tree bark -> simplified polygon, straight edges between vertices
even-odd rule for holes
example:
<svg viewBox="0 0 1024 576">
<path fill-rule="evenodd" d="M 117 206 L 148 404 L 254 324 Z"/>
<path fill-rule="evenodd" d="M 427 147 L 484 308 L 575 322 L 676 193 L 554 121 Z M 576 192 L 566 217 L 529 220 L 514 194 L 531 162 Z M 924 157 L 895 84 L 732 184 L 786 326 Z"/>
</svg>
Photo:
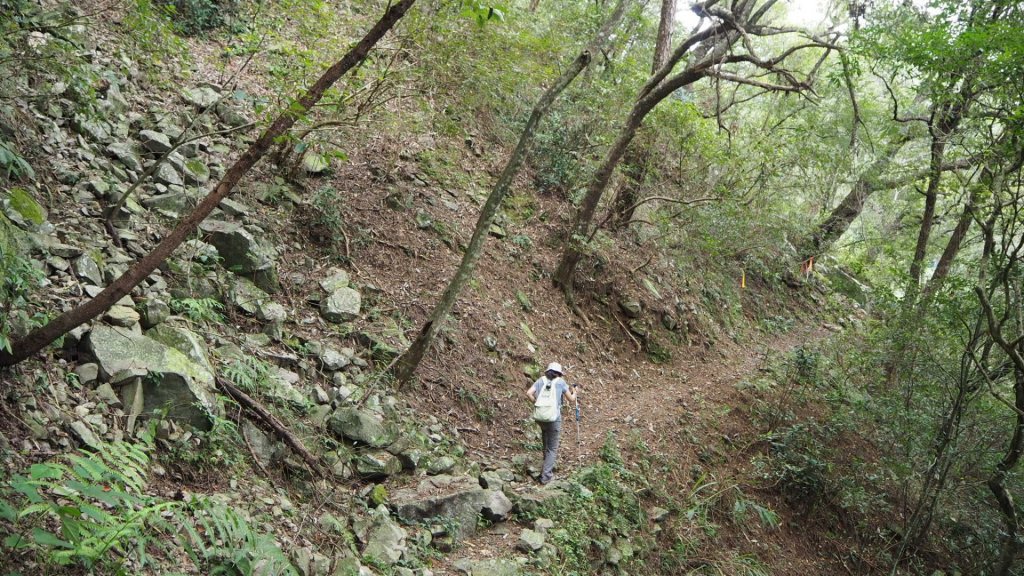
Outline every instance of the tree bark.
<svg viewBox="0 0 1024 576">
<path fill-rule="evenodd" d="M 302 115 L 321 99 L 326 90 L 342 76 L 365 58 L 369 51 L 406 13 L 416 0 L 400 0 L 393 4 L 367 34 L 338 61 L 325 71 L 319 79 L 278 117 L 227 171 L 215 188 L 149 253 L 137 262 L 94 298 L 65 313 L 13 344 L 11 353 L 0 352 L 0 366 L 13 365 L 36 353 L 68 331 L 92 319 L 108 309 L 156 269 L 186 239 L 223 199 L 229 196 L 239 181 L 266 153 L 275 140 L 287 132 Z"/>
<path fill-rule="evenodd" d="M 472 236 L 458 269 L 446 288 L 435 308 L 410 347 L 398 360 L 393 367 L 393 373 L 400 384 L 405 385 L 411 380 L 422 359 L 454 306 L 459 294 L 474 272 L 490 227 L 494 220 L 503 200 L 510 190 L 512 182 L 524 161 L 535 137 L 537 127 L 557 98 L 589 64 L 594 56 L 606 43 L 612 32 L 623 18 L 629 0 L 620 0 L 613 12 L 590 43 L 536 103 L 517 144 L 482 209 Z"/>
<path fill-rule="evenodd" d="M 653 58 L 651 74 L 655 73 L 667 63 L 671 54 L 671 41 L 675 22 L 676 4 L 676 0 L 662 0 L 660 19 Z"/>
</svg>

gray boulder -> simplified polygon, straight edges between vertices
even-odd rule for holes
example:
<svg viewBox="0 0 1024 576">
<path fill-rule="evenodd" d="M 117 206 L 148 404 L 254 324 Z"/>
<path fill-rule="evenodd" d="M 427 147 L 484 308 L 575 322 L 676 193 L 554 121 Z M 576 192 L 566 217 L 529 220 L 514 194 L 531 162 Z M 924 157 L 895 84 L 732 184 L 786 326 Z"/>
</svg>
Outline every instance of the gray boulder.
<svg viewBox="0 0 1024 576">
<path fill-rule="evenodd" d="M 208 358 L 205 345 L 200 337 L 189 329 L 162 323 L 146 332 L 147 336 L 186 355 L 191 361 L 211 373 L 215 372 Z"/>
<path fill-rule="evenodd" d="M 96 261 L 88 254 L 83 254 L 74 260 L 73 267 L 77 276 L 82 279 L 87 280 L 94 285 L 99 286 L 103 286 L 103 275 Z"/>
<path fill-rule="evenodd" d="M 385 447 L 393 441 L 393 435 L 386 428 L 380 419 L 372 413 L 353 408 L 338 408 L 328 420 L 328 426 L 335 434 L 356 442 L 360 442 L 376 448 Z"/>
<path fill-rule="evenodd" d="M 213 373 L 189 359 L 186 355 L 149 337 L 134 334 L 129 329 L 95 325 L 85 341 L 87 351 L 96 359 L 102 377 L 114 383 L 131 382 L 139 384 L 139 389 L 132 394 L 132 398 L 124 400 L 126 406 L 139 405 L 141 414 L 166 410 L 167 417 L 202 430 L 209 430 L 211 426 L 210 414 L 216 413 L 217 407 L 213 391 L 214 379 Z M 146 376 L 139 380 L 138 373 Z"/>
<path fill-rule="evenodd" d="M 214 220 L 207 220 L 201 224 L 200 228 L 207 236 L 206 241 L 215 247 L 222 261 L 224 268 L 239 275 L 251 278 L 257 286 L 268 292 L 275 292 L 278 288 L 275 269 L 276 248 L 257 237 L 265 234 L 262 230 L 246 228 L 237 223 Z"/>
<path fill-rule="evenodd" d="M 545 537 L 542 533 L 529 529 L 524 529 L 521 533 L 517 545 L 517 549 L 528 553 L 537 551 L 544 547 Z"/>
<path fill-rule="evenodd" d="M 220 92 L 212 86 L 208 85 L 201 85 L 196 87 L 184 90 L 182 93 L 183 98 L 188 102 L 199 108 L 205 108 L 217 103 L 221 96 Z"/>
<path fill-rule="evenodd" d="M 406 540 L 407 532 L 394 521 L 390 517 L 386 508 L 382 506 L 372 512 L 370 518 L 363 518 L 356 521 L 353 527 L 358 538 L 363 544 L 362 556 L 375 564 L 384 564 L 390 566 L 396 564 L 407 550 Z"/>
<path fill-rule="evenodd" d="M 137 172 L 141 172 L 142 168 L 142 163 L 140 159 L 133 149 L 129 144 L 121 142 L 116 142 L 109 145 L 106 150 L 108 154 L 115 158 L 128 169 Z"/>
<path fill-rule="evenodd" d="M 512 504 L 502 492 L 481 488 L 477 479 L 469 476 L 448 476 L 442 475 L 424 479 L 417 487 L 400 490 L 392 494 L 391 501 L 399 518 L 407 522 L 424 522 L 441 518 L 446 518 L 455 522 L 459 527 L 454 535 L 458 540 L 475 532 L 478 517 L 482 514 L 494 521 L 504 521 L 512 508 Z"/>
<path fill-rule="evenodd" d="M 466 558 L 455 561 L 453 565 L 459 573 L 468 576 L 520 576 L 522 573 L 523 564 L 516 560 L 502 558 L 496 559 L 475 560 Z"/>
<path fill-rule="evenodd" d="M 333 268 L 329 270 L 328 269 L 329 275 L 320 281 L 320 285 L 328 294 L 332 293 L 341 288 L 349 287 L 349 276 L 346 271 L 337 268 Z"/>
<path fill-rule="evenodd" d="M 388 452 L 381 450 L 376 450 L 359 455 L 355 463 L 356 472 L 365 479 L 380 479 L 400 473 L 403 467 L 400 459 L 396 456 Z"/>
<path fill-rule="evenodd" d="M 625 314 L 627 318 L 634 319 L 639 318 L 642 313 L 642 306 L 640 302 L 635 300 L 620 300 L 618 304 L 621 311 Z"/>
<path fill-rule="evenodd" d="M 180 173 L 171 165 L 165 162 L 157 168 L 153 176 L 154 180 L 158 183 L 168 186 L 184 186 L 185 182 Z M 185 207 L 182 205 L 179 210 Z"/>
<path fill-rule="evenodd" d="M 141 304 L 141 324 L 144 329 L 148 329 L 165 322 L 170 315 L 170 310 L 168 305 L 161 300 L 150 298 Z"/>
<path fill-rule="evenodd" d="M 321 302 L 321 314 L 326 321 L 338 323 L 353 320 L 358 317 L 361 307 L 361 297 L 359 292 L 349 287 L 344 287 L 332 292 L 326 299 Z"/>
<path fill-rule="evenodd" d="M 171 150 L 172 146 L 170 139 L 166 134 L 152 130 L 142 130 L 139 134 L 139 139 L 143 147 L 150 152 L 158 155 L 163 154 Z"/>
</svg>

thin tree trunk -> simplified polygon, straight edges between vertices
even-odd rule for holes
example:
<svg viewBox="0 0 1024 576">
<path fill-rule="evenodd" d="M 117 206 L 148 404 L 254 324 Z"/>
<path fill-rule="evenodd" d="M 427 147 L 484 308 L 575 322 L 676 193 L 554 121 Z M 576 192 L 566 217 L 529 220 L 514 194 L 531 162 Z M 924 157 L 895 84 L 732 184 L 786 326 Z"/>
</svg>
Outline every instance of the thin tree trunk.
<svg viewBox="0 0 1024 576">
<path fill-rule="evenodd" d="M 676 4 L 676 0 L 662 0 L 660 19 L 654 53 L 651 74 L 657 73 L 668 61 L 670 57 L 672 44 L 671 41 L 675 22 Z"/>
<path fill-rule="evenodd" d="M 458 269 L 414 342 L 394 365 L 393 372 L 397 380 L 403 385 L 409 382 L 444 322 L 450 313 L 462 289 L 471 277 L 479 258 L 490 227 L 494 220 L 503 200 L 510 190 L 512 182 L 526 158 L 538 125 L 557 98 L 565 89 L 590 63 L 594 54 L 599 52 L 623 17 L 629 0 L 620 0 L 613 12 L 591 42 L 537 102 L 514 150 L 481 211 L 474 232 Z"/>
<path fill-rule="evenodd" d="M 369 51 L 406 13 L 416 0 L 401 0 L 393 4 L 367 34 L 337 62 L 325 71 L 321 77 L 299 98 L 285 110 L 241 156 L 227 171 L 215 188 L 149 253 L 133 265 L 129 269 L 94 298 L 65 313 L 13 344 L 11 353 L 0 352 L 0 366 L 13 365 L 36 353 L 65 333 L 99 315 L 128 293 L 162 263 L 186 239 L 223 199 L 229 196 L 239 181 L 266 153 L 275 140 L 287 132 L 302 115 L 321 99 L 326 90 L 342 76 L 365 58 Z"/>
</svg>

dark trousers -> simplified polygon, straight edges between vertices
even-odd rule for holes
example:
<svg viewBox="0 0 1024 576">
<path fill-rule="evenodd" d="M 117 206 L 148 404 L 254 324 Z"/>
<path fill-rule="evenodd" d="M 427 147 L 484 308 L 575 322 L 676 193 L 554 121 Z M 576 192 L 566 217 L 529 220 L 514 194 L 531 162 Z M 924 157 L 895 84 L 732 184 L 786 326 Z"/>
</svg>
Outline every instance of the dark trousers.
<svg viewBox="0 0 1024 576">
<path fill-rule="evenodd" d="M 542 472 L 540 478 L 541 483 L 548 483 L 552 478 L 560 440 L 561 420 L 553 422 L 539 422 L 542 431 L 543 449 L 544 456 Z"/>
</svg>

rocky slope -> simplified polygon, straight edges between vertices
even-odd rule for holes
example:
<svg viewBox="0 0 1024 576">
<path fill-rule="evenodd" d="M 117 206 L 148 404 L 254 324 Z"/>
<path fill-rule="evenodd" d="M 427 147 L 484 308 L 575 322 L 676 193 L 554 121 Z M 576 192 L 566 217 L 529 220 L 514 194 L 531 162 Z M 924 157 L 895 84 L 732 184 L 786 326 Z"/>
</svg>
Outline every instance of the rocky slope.
<svg viewBox="0 0 1024 576">
<path fill-rule="evenodd" d="M 270 163 L 201 225 L 201 232 L 102 318 L 74 330 L 44 356 L 1 374 L 9 419 L 0 428 L 7 478 L 20 479 L 33 464 L 60 462 L 70 450 L 103 455 L 112 442 L 148 445 L 147 503 L 212 502 L 213 510 L 234 510 L 291 562 L 287 568 L 247 540 L 233 544 L 249 555 L 246 566 L 215 554 L 191 554 L 175 569 L 196 574 L 227 563 L 244 573 L 389 574 L 558 572 L 568 561 L 597 573 L 627 573 L 654 549 L 670 511 L 655 483 L 601 447 L 609 430 L 661 432 L 703 400 L 712 381 L 702 371 L 724 369 L 736 343 L 757 333 L 736 323 L 756 318 L 746 307 L 774 309 L 769 290 L 731 298 L 657 263 L 641 275 L 647 248 L 623 248 L 607 273 L 584 277 L 595 295 L 589 325 L 571 315 L 547 284 L 565 223 L 558 198 L 531 198 L 526 184 L 500 220 L 472 288 L 413 390 L 395 391 L 379 373 L 400 351 L 455 267 L 489 178 L 504 150 L 425 134 L 413 139 L 366 133 L 343 167 L 306 161 L 299 181 Z M 92 91 L 43 76 L 42 98 L 17 100 L 0 115 L 0 134 L 17 133 L 37 176 L 5 184 L 2 194 L 2 246 L 33 263 L 31 303 L 3 309 L 12 339 L 46 317 L 94 295 L 154 245 L 164 231 L 214 185 L 259 118 L 251 101 L 226 87 L 194 79 L 160 93 L 141 87 L 138 66 L 122 51 L 94 45 L 86 74 Z M 533 484 L 537 436 L 519 395 L 539 368 L 553 357 L 571 366 L 570 379 L 587 383 L 584 434 L 567 438 L 561 468 L 571 478 L 541 490 Z M 11 551 L 16 567 L 54 571 L 53 547 L 39 540 Z M 132 572 L 164 573 L 183 554 L 161 549 L 148 563 L 122 550 Z M 584 534 L 567 509 L 591 513 L 624 503 L 631 509 Z M 34 517 L 3 514 L 2 526 L 11 534 L 30 533 Z M 238 403 L 225 384 L 240 389 L 274 416 L 271 420 Z M 155 526 L 147 534 L 155 541 L 197 520 L 194 515 L 173 528 Z M 25 501 L 9 490 L 2 493 L 9 509 L 24 509 Z M 288 443 L 291 438 L 314 456 L 315 467 Z M 741 308 L 738 314 L 705 306 L 708 301 Z M 582 557 L 566 559 L 572 540 Z"/>
</svg>

